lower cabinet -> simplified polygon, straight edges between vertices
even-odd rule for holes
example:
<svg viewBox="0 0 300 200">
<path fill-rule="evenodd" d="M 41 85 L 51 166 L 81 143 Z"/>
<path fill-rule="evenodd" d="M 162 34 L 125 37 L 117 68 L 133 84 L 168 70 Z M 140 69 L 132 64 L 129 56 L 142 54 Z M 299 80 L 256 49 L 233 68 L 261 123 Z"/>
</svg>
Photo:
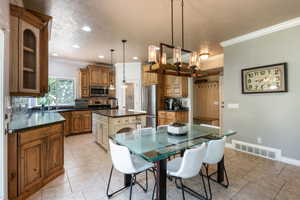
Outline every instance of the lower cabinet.
<svg viewBox="0 0 300 200">
<path fill-rule="evenodd" d="M 19 132 L 8 135 L 8 195 L 10 200 L 16 200 L 14 199 L 22 200 L 27 198 L 27 197 L 40 189 L 50 181 L 63 173 L 64 173 L 64 124 L 61 123 L 51 125 Z"/>
<path fill-rule="evenodd" d="M 91 124 L 91 112 L 89 111 L 73 111 L 71 115 L 71 134 L 83 133 L 87 132 L 91 132 L 92 129 Z"/>
<path fill-rule="evenodd" d="M 19 170 L 20 174 L 19 178 L 20 182 L 20 193 L 28 192 L 29 190 L 37 185 L 41 185 L 44 177 L 45 166 L 46 162 L 45 164 L 46 143 L 44 139 L 38 139 L 36 140 L 28 143 L 21 146 L 20 149 L 19 164 L 20 162 Z"/>
<path fill-rule="evenodd" d="M 158 111 L 158 125 L 168 125 L 175 122 L 188 123 L 188 111 L 178 111 L 174 112 L 166 111 Z"/>
<path fill-rule="evenodd" d="M 64 125 L 64 132 L 65 136 L 69 135 L 71 130 L 70 122 L 71 120 L 71 116 L 72 112 L 60 112 L 60 114 L 64 117 L 66 121 L 64 123 L 65 127 Z"/>
</svg>

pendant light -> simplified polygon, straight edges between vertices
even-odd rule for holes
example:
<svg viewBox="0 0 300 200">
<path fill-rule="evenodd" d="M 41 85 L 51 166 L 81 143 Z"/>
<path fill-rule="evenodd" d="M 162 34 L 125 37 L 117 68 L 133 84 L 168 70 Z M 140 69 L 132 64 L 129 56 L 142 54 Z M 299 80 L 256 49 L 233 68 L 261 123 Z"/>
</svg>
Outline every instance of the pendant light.
<svg viewBox="0 0 300 200">
<path fill-rule="evenodd" d="M 123 75 L 122 88 L 126 88 L 127 87 L 125 77 L 125 45 L 127 41 L 128 40 L 122 40 L 123 46 Z"/>
<path fill-rule="evenodd" d="M 113 57 L 113 53 L 115 50 L 114 49 L 110 49 L 111 55 L 111 59 L 112 71 L 116 71 L 114 70 Z M 115 88 L 113 84 L 110 84 L 109 88 L 110 90 L 114 90 Z"/>
</svg>

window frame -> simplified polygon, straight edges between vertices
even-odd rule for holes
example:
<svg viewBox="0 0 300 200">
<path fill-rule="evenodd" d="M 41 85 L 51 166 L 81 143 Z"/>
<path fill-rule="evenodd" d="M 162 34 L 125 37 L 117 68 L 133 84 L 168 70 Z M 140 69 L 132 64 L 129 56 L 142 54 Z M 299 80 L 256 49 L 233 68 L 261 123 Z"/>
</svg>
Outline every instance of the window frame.
<svg viewBox="0 0 300 200">
<path fill-rule="evenodd" d="M 77 96 L 77 92 L 76 85 L 77 87 L 76 78 L 74 77 L 58 76 L 49 76 L 49 78 L 51 78 L 59 80 L 71 80 L 73 81 L 73 85 L 74 99 L 74 104 L 62 104 L 48 105 L 51 106 L 71 106 L 75 105 L 75 100 Z M 29 105 L 32 107 L 41 107 L 41 105 L 38 105 L 37 102 L 37 98 L 34 98 L 28 101 L 30 101 Z"/>
</svg>

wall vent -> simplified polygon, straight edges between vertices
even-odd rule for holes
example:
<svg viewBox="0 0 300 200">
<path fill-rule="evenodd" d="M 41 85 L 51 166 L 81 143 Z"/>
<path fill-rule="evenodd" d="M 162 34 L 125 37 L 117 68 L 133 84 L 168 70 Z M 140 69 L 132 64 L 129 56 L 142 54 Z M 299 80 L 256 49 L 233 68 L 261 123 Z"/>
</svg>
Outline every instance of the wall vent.
<svg viewBox="0 0 300 200">
<path fill-rule="evenodd" d="M 244 142 L 235 140 L 232 140 L 232 142 L 233 148 L 239 151 L 262 157 L 274 160 L 280 160 L 281 156 L 281 150 L 279 149 L 272 148 L 254 144 Z"/>
</svg>

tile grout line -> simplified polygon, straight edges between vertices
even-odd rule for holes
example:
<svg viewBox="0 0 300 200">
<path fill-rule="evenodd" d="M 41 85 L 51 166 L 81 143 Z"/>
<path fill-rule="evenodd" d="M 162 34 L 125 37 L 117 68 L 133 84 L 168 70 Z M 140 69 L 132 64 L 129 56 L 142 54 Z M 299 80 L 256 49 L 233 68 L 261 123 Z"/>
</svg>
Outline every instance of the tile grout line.
<svg viewBox="0 0 300 200">
<path fill-rule="evenodd" d="M 285 182 L 280 189 L 276 194 L 274 198 L 272 199 L 275 200 L 276 200 L 277 197 L 287 183 L 288 182 Z"/>
</svg>

